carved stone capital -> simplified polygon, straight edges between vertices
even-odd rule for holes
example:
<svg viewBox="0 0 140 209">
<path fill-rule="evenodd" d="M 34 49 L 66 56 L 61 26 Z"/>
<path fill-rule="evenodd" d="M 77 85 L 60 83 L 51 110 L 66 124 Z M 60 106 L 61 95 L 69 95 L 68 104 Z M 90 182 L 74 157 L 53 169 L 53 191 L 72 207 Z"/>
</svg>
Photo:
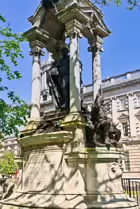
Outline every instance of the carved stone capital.
<svg viewBox="0 0 140 209">
<path fill-rule="evenodd" d="M 70 30 L 65 33 L 65 37 L 68 38 L 69 37 L 71 39 L 75 38 L 77 36 L 80 38 L 84 37 L 83 36 L 80 31 L 81 30 L 76 29 L 78 28 L 74 28 Z"/>
<path fill-rule="evenodd" d="M 33 55 L 37 55 L 44 56 L 45 52 L 42 51 L 42 50 L 45 46 L 43 43 L 37 40 L 33 41 L 30 43 L 31 52 L 30 53 L 31 57 Z"/>
<path fill-rule="evenodd" d="M 75 36 L 79 36 L 77 37 L 82 38 L 83 36 L 81 32 L 82 31 L 82 27 L 81 23 L 74 19 L 75 20 L 73 20 L 68 23 L 67 22 L 65 35 L 66 39 L 68 37 L 71 39 L 75 38 Z"/>
<path fill-rule="evenodd" d="M 88 49 L 89 52 L 92 52 L 95 47 L 98 53 L 99 52 L 103 52 L 104 51 L 102 47 L 103 41 L 103 39 L 99 36 L 98 35 L 93 38 L 94 39 L 88 40 L 88 41 L 90 45 L 90 47 Z"/>
</svg>

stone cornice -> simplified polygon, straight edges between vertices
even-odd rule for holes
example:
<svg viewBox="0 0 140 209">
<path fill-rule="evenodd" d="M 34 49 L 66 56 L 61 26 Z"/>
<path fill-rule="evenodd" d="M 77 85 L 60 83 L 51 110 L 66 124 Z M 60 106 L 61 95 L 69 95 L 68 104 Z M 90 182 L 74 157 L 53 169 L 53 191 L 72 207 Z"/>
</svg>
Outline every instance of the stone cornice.
<svg viewBox="0 0 140 209">
<path fill-rule="evenodd" d="M 23 34 L 25 38 L 26 37 L 27 38 L 30 43 L 31 43 L 37 40 L 38 41 L 45 45 L 45 46 L 48 50 L 49 52 L 54 53 L 58 50 L 59 45 L 59 41 L 54 38 L 50 37 L 48 32 L 43 29 L 40 28 L 35 26 L 35 27 L 32 28 L 27 31 Z"/>
<path fill-rule="evenodd" d="M 59 12 L 58 13 L 57 15 L 58 19 L 64 23 L 66 23 L 74 19 L 80 20 L 78 21 L 82 23 L 83 23 L 88 20 L 87 19 L 87 18 L 90 19 L 87 17 L 88 16 L 84 14 L 77 3 L 73 3 L 73 4 L 69 6 L 66 8 L 65 8 Z"/>
<path fill-rule="evenodd" d="M 61 131 L 57 132 L 49 133 L 43 134 L 45 133 L 41 134 L 38 134 L 27 136 L 23 138 L 22 137 L 19 141 L 19 144 L 23 147 L 27 147 L 41 145 L 50 145 L 55 143 L 57 144 L 66 143 L 70 142 L 73 138 L 73 133 L 69 131 Z"/>
<path fill-rule="evenodd" d="M 115 148 L 111 147 L 110 150 L 106 150 L 108 149 L 105 147 L 88 148 L 87 148 L 84 147 L 80 149 L 79 150 L 77 154 L 78 154 L 77 156 L 78 160 L 84 160 L 82 159 L 88 160 L 92 162 L 94 161 L 92 160 L 103 161 L 101 162 L 106 161 L 107 161 L 107 159 L 111 157 L 117 159 L 121 156 L 124 156 L 124 154 L 123 150 L 119 148 Z M 71 162 L 74 161 L 75 157 L 69 155 L 70 152 L 71 154 L 71 150 L 67 150 L 66 154 L 64 154 L 68 157 L 64 159 L 66 159 L 66 160 Z"/>
</svg>

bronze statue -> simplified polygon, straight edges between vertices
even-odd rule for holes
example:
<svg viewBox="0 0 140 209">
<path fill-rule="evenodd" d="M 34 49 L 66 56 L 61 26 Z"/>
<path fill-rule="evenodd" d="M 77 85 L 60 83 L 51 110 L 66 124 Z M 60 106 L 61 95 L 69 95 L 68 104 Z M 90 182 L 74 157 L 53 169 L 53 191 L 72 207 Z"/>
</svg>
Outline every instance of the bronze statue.
<svg viewBox="0 0 140 209">
<path fill-rule="evenodd" d="M 111 145 L 117 146 L 121 136 L 121 132 L 116 127 L 117 125 L 111 121 L 113 120 L 109 118 L 108 119 L 106 112 L 104 108 L 104 100 L 103 98 L 101 89 L 100 89 L 96 97 L 95 101 L 92 106 L 90 114 L 86 107 L 84 105 L 82 108 L 83 112 L 85 116 L 85 118 L 87 122 L 86 132 L 87 140 L 87 145 L 90 146 L 105 146 L 103 145 L 109 146 L 113 146 Z"/>
<path fill-rule="evenodd" d="M 69 53 L 68 49 L 64 47 L 64 48 L 61 49 L 61 57 L 57 63 L 55 61 L 54 63 L 50 69 L 49 69 L 47 77 L 50 94 L 52 96 L 53 102 L 57 109 L 64 110 L 68 110 L 69 108 L 69 56 L 68 52 Z"/>
</svg>

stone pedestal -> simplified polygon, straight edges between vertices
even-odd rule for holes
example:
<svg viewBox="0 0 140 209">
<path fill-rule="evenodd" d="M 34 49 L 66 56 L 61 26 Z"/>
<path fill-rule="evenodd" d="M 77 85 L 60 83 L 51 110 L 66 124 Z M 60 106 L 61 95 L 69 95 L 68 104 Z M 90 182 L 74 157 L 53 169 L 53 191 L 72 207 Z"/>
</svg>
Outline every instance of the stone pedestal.
<svg viewBox="0 0 140 209">
<path fill-rule="evenodd" d="M 122 188 L 121 181 L 122 171 L 118 163 L 119 158 L 122 156 L 121 150 L 116 150 L 114 147 L 107 151 L 107 148 L 98 148 L 88 149 L 83 146 L 84 132 L 80 127 L 75 129 L 74 136 L 72 132 L 64 131 L 26 137 L 21 140 L 21 143 L 24 148 L 24 155 L 23 172 L 19 182 L 18 189 L 9 198 L 2 201 L 2 209 L 47 208 L 75 209 L 100 208 L 126 208 L 137 208 L 137 204 L 125 194 Z"/>
</svg>

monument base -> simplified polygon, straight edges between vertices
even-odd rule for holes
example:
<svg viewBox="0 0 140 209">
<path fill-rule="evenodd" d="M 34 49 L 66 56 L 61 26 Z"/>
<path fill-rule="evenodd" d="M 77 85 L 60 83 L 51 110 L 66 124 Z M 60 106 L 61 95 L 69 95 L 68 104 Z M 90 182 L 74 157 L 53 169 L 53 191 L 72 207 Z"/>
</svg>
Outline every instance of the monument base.
<svg viewBox="0 0 140 209">
<path fill-rule="evenodd" d="M 73 208 L 80 209 L 97 209 L 101 208 L 116 209 L 130 209 L 130 208 L 134 209 L 138 209 L 138 206 L 132 201 L 134 200 L 129 200 L 125 201 L 123 200 L 119 202 L 115 202 L 115 200 L 112 202 L 108 202 L 110 203 L 103 202 L 99 204 L 100 203 L 94 203 L 90 204 L 82 203 L 79 204 L 79 201 L 83 199 L 84 198 L 80 197 L 76 199 L 78 200 L 78 204 L 75 204 L 77 201 L 68 201 L 64 203 L 64 207 L 58 204 L 59 205 L 47 206 L 47 205 L 43 207 L 35 206 L 20 205 L 16 205 L 16 206 L 11 204 L 9 205 L 4 205 L 3 204 L 2 209 L 31 209 L 29 208 L 36 209 L 47 209 L 45 208 L 53 209 L 57 208 L 66 209 L 75 209 Z M 60 196 L 59 198 L 61 198 Z"/>
<path fill-rule="evenodd" d="M 89 148 L 85 148 L 82 142 L 84 138 L 84 129 L 76 127 L 75 132 L 63 131 L 46 134 L 35 135 L 21 139 L 21 143 L 24 148 L 23 170 L 22 175 L 19 181 L 18 188 L 9 198 L 1 201 L 2 209 L 10 209 L 49 208 L 74 209 L 72 208 L 81 209 L 85 209 L 92 208 L 96 209 L 100 208 L 117 209 L 123 208 L 128 209 L 130 208 L 137 209 L 137 204 L 124 193 L 121 182 L 122 172 L 119 161 L 123 155 L 122 151 L 120 149 L 112 148 L 109 150 L 105 147 Z"/>
<path fill-rule="evenodd" d="M 89 203 L 88 199 L 90 198 L 88 196 L 78 194 L 70 195 L 62 194 L 64 195 L 56 195 L 52 194 L 52 195 L 33 193 L 18 193 L 16 194 L 10 198 L 2 203 L 2 209 L 31 209 L 29 208 L 36 209 L 43 208 L 43 209 L 47 208 L 52 209 L 58 208 L 65 209 L 97 209 L 101 208 L 112 209 L 130 209 L 130 208 L 134 209 L 138 209 L 137 203 L 135 203 L 133 199 L 129 199 L 127 195 L 125 194 L 119 194 L 117 195 L 115 194 L 111 201 L 106 201 L 105 199 L 110 199 L 110 195 L 104 195 L 104 199 L 102 195 L 100 197 L 102 200 L 98 202 L 94 201 L 97 197 L 98 196 L 99 198 L 99 194 L 91 195 L 90 196 L 91 199 L 92 197 L 93 202 Z"/>
</svg>

